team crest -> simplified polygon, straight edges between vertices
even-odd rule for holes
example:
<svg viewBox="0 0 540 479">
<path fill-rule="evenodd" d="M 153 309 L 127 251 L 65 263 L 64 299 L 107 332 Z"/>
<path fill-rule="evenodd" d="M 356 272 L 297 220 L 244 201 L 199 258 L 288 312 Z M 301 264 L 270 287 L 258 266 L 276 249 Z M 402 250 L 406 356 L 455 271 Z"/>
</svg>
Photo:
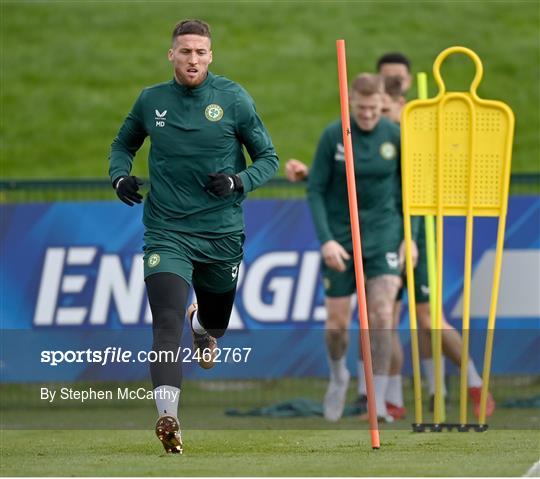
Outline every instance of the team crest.
<svg viewBox="0 0 540 479">
<path fill-rule="evenodd" d="M 160 255 L 156 253 L 154 253 L 150 255 L 148 259 L 148 266 L 149 268 L 153 268 L 157 266 L 160 262 Z"/>
<path fill-rule="evenodd" d="M 331 287 L 331 280 L 329 278 L 325 277 L 323 279 L 323 284 L 324 288 L 326 291 L 330 289 Z"/>
<path fill-rule="evenodd" d="M 397 269 L 399 265 L 399 258 L 397 253 L 395 252 L 387 252 L 385 256 L 388 266 L 392 269 Z"/>
<path fill-rule="evenodd" d="M 220 120 L 223 116 L 224 112 L 222 108 L 217 104 L 211 104 L 206 107 L 205 112 L 205 117 L 210 121 L 216 122 Z"/>
<path fill-rule="evenodd" d="M 391 160 L 395 158 L 397 152 L 396 148 L 394 144 L 389 142 L 385 142 L 381 144 L 380 149 L 379 151 L 382 158 L 386 160 Z"/>
</svg>

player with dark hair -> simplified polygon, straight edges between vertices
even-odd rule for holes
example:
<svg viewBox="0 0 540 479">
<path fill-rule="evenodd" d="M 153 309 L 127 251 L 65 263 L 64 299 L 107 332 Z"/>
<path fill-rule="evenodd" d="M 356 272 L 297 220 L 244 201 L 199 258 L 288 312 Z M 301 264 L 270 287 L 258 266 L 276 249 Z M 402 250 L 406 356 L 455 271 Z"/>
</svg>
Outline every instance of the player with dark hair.
<svg viewBox="0 0 540 479">
<path fill-rule="evenodd" d="M 406 95 L 410 88 L 412 83 L 411 66 L 411 62 L 404 54 L 397 52 L 383 54 L 377 61 L 376 66 L 377 72 L 384 77 L 396 77 L 400 79 L 401 83 L 401 90 L 404 95 Z"/>
<path fill-rule="evenodd" d="M 213 367 L 218 338 L 225 333 L 234 302 L 239 265 L 243 255 L 244 231 L 242 205 L 247 193 L 262 185 L 274 175 L 278 167 L 278 159 L 269 135 L 257 113 L 252 98 L 240 85 L 226 78 L 212 74 L 208 69 L 212 59 L 210 26 L 199 20 L 183 20 L 174 27 L 168 57 L 174 69 L 174 78 L 170 81 L 146 88 L 140 94 L 111 146 L 109 174 L 118 197 L 130 207 L 144 199 L 138 191 L 142 182 L 130 174 L 134 157 L 148 135 L 152 141 L 148 159 L 151 187 L 144 203 L 144 275 L 153 321 L 153 351 L 175 352 L 179 349 L 190 286 L 192 282 L 199 303 L 189 306 L 187 315 L 193 335 L 194 356 L 204 368 Z M 155 432 L 168 453 L 181 453 L 183 448 L 177 410 L 181 384 L 181 363 L 176 361 L 151 363 L 150 371 L 159 415 Z M 243 150 L 244 145 L 253 163 L 247 166 Z"/>
</svg>

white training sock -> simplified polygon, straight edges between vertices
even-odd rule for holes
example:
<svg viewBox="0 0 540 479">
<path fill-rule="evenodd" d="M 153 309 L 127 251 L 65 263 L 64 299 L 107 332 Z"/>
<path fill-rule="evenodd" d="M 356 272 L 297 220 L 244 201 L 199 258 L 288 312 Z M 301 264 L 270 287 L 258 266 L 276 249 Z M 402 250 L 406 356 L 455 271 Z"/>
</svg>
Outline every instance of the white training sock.
<svg viewBox="0 0 540 479">
<path fill-rule="evenodd" d="M 346 362 L 346 357 L 344 356 L 338 360 L 334 360 L 328 357 L 328 362 L 330 370 L 330 377 L 331 381 L 341 382 L 345 381 L 347 373 Z"/>
<path fill-rule="evenodd" d="M 435 395 L 435 371 L 434 362 L 432 358 L 425 358 L 421 360 L 421 361 L 424 370 L 424 374 L 428 384 L 429 395 Z M 444 359 L 441 361 L 442 367 L 442 387 L 443 397 L 447 394 L 445 382 L 445 364 Z"/>
<path fill-rule="evenodd" d="M 467 375 L 468 379 L 468 387 L 481 387 L 483 383 L 482 379 L 479 375 L 476 368 L 472 358 L 469 358 L 468 365 Z"/>
<path fill-rule="evenodd" d="M 434 366 L 432 358 L 427 358 L 421 360 L 422 367 L 424 371 L 424 375 L 426 380 L 428 384 L 428 390 L 430 395 L 434 395 L 435 389 L 434 370 Z"/>
<path fill-rule="evenodd" d="M 374 375 L 374 379 L 375 399 L 377 414 L 378 417 L 384 417 L 388 415 L 385 401 L 385 397 L 388 384 L 389 376 L 387 375 Z"/>
<path fill-rule="evenodd" d="M 389 378 L 385 398 L 386 401 L 394 405 L 399 407 L 403 407 L 404 403 L 403 398 L 402 379 L 402 375 L 390 375 Z"/>
<path fill-rule="evenodd" d="M 154 396 L 159 416 L 167 415 L 172 416 L 176 418 L 178 417 L 178 406 L 180 393 L 180 389 L 173 386 L 163 385 L 154 389 Z"/>
<path fill-rule="evenodd" d="M 358 360 L 358 394 L 360 395 L 367 396 L 367 390 L 365 378 L 365 373 L 364 364 L 362 360 Z"/>
<path fill-rule="evenodd" d="M 199 315 L 197 310 L 193 315 L 192 324 L 192 328 L 195 332 L 196 333 L 202 335 L 206 334 L 206 330 L 205 329 L 202 325 L 199 320 Z"/>
</svg>

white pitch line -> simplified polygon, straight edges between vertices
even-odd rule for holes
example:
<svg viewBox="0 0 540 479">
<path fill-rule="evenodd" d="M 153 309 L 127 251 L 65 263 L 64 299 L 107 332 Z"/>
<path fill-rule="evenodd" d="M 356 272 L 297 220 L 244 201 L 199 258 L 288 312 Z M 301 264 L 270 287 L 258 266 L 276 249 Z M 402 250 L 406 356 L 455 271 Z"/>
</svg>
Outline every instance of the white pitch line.
<svg viewBox="0 0 540 479">
<path fill-rule="evenodd" d="M 523 477 L 540 477 L 540 460 L 533 464 L 533 465 L 527 472 Z"/>
</svg>

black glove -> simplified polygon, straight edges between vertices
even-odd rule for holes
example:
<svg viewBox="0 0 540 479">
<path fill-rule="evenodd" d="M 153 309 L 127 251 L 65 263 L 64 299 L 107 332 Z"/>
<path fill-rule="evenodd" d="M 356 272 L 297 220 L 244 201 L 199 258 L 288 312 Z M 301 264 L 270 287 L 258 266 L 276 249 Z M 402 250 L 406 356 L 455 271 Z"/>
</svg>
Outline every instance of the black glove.
<svg viewBox="0 0 540 479">
<path fill-rule="evenodd" d="M 143 181 L 139 178 L 135 176 L 122 176 L 116 180 L 114 186 L 116 193 L 120 200 L 129 206 L 133 206 L 134 203 L 141 204 L 143 197 L 138 192 L 140 186 L 143 185 Z"/>
<path fill-rule="evenodd" d="M 210 179 L 209 183 L 206 185 L 205 189 L 210 192 L 219 197 L 225 197 L 231 195 L 235 191 L 243 192 L 243 183 L 238 175 L 228 175 L 224 173 L 213 173 L 208 175 Z"/>
</svg>

